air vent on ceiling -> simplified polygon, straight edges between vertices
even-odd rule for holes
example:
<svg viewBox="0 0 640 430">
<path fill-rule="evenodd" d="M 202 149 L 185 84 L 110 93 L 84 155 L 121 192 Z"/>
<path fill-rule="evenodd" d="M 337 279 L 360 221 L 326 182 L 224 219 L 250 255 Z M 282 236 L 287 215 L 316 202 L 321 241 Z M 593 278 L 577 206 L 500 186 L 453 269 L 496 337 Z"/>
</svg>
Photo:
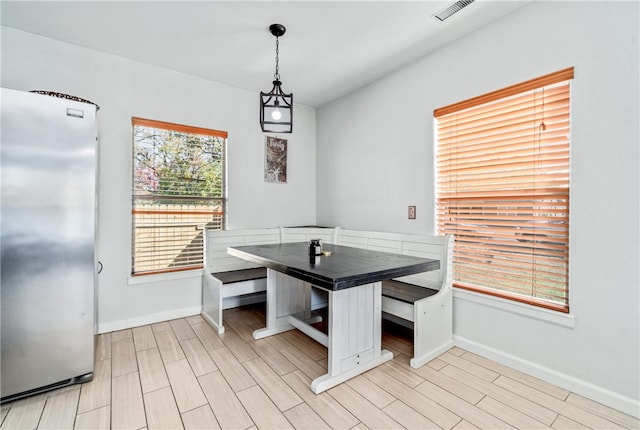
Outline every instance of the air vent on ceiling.
<svg viewBox="0 0 640 430">
<path fill-rule="evenodd" d="M 460 0 L 451 4 L 434 15 L 433 16 L 439 20 L 443 21 L 450 17 L 461 10 L 475 1 L 476 0 Z"/>
</svg>

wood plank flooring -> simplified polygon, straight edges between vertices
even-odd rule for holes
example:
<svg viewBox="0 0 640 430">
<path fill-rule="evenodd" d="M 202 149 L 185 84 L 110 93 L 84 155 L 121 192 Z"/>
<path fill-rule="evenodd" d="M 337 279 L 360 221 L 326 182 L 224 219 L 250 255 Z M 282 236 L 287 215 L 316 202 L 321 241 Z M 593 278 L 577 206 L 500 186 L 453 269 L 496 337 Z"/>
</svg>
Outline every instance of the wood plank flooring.
<svg viewBox="0 0 640 430">
<path fill-rule="evenodd" d="M 308 387 L 312 379 L 325 373 L 327 364 L 326 349 L 298 331 L 292 331 L 256 341 L 251 338 L 252 331 L 264 326 L 264 313 L 260 305 L 224 311 L 226 334 L 218 335 L 199 315 L 100 335 L 96 347 L 96 362 L 93 382 L 68 387 L 2 405 L 0 411 L 0 429 L 289 429 L 402 429 L 541 429 L 639 429 L 639 420 L 570 392 L 458 348 L 453 348 L 419 369 L 413 369 L 408 365 L 412 349 L 410 332 L 386 322 L 383 333 L 383 346 L 394 353 L 394 360 L 316 396 Z"/>
</svg>

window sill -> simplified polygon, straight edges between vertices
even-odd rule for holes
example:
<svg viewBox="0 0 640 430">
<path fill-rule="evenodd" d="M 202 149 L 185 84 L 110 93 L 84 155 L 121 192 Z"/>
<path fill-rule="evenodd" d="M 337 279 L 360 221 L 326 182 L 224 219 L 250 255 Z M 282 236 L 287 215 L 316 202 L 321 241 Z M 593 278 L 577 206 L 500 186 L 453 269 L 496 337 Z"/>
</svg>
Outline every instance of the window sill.
<svg viewBox="0 0 640 430">
<path fill-rule="evenodd" d="M 129 286 L 154 284 L 159 282 L 176 280 L 192 278 L 201 277 L 203 273 L 203 269 L 195 269 L 193 270 L 167 273 L 136 276 L 129 276 L 127 282 Z"/>
<path fill-rule="evenodd" d="M 575 319 L 573 315 L 555 311 L 510 300 L 458 288 L 454 288 L 454 298 L 478 304 L 525 317 L 538 320 L 559 326 L 572 329 L 575 327 Z"/>
</svg>

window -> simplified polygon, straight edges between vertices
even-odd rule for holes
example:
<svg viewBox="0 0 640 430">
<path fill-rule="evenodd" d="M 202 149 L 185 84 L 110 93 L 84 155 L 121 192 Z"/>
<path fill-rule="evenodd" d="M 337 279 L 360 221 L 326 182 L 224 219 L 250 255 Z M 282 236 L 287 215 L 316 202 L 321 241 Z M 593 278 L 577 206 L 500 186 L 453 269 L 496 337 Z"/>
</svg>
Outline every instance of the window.
<svg viewBox="0 0 640 430">
<path fill-rule="evenodd" d="M 225 218 L 225 172 L 226 132 L 144 119 L 132 117 L 133 131 L 132 254 L 132 275 L 140 275 L 203 268 L 203 232 L 205 228 L 223 229 Z"/>
<path fill-rule="evenodd" d="M 570 136 L 570 81 L 573 77 L 573 67 L 433 111 L 436 124 L 436 221 L 438 234 L 455 234 L 454 259 L 454 286 L 459 287 L 561 311 L 568 312 L 568 264 Z"/>
</svg>

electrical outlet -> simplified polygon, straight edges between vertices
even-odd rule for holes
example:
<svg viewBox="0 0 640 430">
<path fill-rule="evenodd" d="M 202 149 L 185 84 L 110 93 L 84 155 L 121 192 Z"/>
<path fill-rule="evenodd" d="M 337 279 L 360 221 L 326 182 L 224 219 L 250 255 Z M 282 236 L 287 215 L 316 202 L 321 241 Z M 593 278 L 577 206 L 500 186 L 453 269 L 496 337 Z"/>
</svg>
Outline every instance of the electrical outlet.
<svg viewBox="0 0 640 430">
<path fill-rule="evenodd" d="M 416 206 L 408 206 L 408 219 L 416 219 Z"/>
</svg>

